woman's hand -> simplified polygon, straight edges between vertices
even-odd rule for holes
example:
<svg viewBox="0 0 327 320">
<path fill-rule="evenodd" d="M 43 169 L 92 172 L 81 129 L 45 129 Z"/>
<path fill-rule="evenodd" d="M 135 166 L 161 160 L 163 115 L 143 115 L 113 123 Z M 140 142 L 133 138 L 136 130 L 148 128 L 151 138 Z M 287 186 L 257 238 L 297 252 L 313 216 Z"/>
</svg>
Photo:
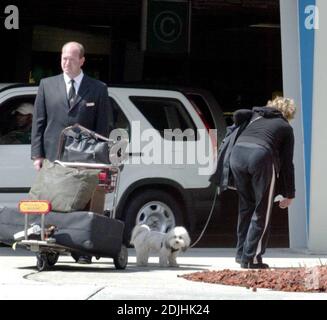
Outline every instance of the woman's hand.
<svg viewBox="0 0 327 320">
<path fill-rule="evenodd" d="M 292 198 L 283 198 L 283 199 L 279 201 L 279 206 L 281 209 L 285 209 L 290 206 L 293 200 Z"/>
</svg>

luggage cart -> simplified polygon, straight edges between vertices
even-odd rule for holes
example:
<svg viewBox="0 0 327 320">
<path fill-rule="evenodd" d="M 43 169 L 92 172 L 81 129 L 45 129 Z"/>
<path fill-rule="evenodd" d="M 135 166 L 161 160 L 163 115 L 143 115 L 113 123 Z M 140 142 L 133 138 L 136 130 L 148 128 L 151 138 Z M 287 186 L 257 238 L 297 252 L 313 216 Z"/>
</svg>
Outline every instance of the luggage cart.
<svg viewBox="0 0 327 320">
<path fill-rule="evenodd" d="M 75 249 L 56 243 L 56 239 L 51 236 L 45 228 L 45 215 L 51 214 L 51 202 L 40 200 L 24 200 L 19 203 L 19 211 L 25 215 L 24 232 L 24 239 L 17 242 L 17 245 L 22 246 L 31 251 L 36 253 L 37 262 L 36 266 L 39 271 L 43 271 L 48 270 L 56 264 L 60 254 L 65 255 L 70 255 L 76 260 L 76 255 L 79 251 Z M 114 165 L 74 162 L 69 162 L 55 161 L 59 164 L 66 167 L 89 169 L 96 169 L 101 170 L 99 174 L 99 182 L 98 187 L 103 189 L 106 193 L 113 193 L 113 205 L 108 218 L 115 219 L 117 198 L 120 175 L 120 168 Z M 101 257 L 109 257 L 113 259 L 116 269 L 125 269 L 128 261 L 128 254 L 127 247 L 123 244 L 121 238 L 121 244 L 119 252 L 116 252 L 114 256 L 102 255 L 93 254 L 98 259 Z M 41 215 L 41 228 L 40 235 L 41 239 L 29 239 L 28 231 L 29 225 L 29 215 L 36 214 Z M 90 251 L 87 253 L 93 255 Z"/>
</svg>

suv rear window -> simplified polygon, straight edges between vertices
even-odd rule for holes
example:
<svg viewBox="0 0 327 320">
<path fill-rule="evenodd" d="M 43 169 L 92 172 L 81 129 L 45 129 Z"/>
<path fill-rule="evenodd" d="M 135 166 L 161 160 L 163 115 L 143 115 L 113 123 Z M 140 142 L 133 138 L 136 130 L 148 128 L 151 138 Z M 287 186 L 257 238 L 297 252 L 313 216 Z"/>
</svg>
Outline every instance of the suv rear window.
<svg viewBox="0 0 327 320">
<path fill-rule="evenodd" d="M 111 97 L 109 95 L 109 98 L 112 104 L 113 108 L 113 120 L 114 128 L 121 128 L 127 131 L 129 138 L 130 138 L 131 131 L 130 128 L 130 124 L 127 118 L 116 101 Z"/>
<path fill-rule="evenodd" d="M 201 95 L 191 93 L 187 93 L 186 95 L 189 100 L 197 107 L 198 107 L 206 120 L 210 128 L 214 129 L 215 127 L 214 121 L 208 106 L 207 103 Z"/>
<path fill-rule="evenodd" d="M 172 98 L 153 97 L 149 97 L 131 96 L 130 99 L 133 103 L 154 128 L 159 131 L 162 137 L 164 137 L 164 130 L 167 129 L 176 130 L 174 129 L 179 129 L 183 132 L 188 129 L 192 129 L 195 134 L 195 140 L 197 136 L 196 127 L 193 121 L 183 105 L 179 100 Z"/>
</svg>

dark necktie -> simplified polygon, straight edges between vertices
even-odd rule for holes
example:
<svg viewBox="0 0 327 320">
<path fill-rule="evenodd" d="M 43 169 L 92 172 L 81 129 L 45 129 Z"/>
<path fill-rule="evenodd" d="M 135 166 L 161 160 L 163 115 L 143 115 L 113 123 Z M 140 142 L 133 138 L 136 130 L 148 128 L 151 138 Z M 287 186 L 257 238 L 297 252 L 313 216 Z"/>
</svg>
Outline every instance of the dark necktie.
<svg viewBox="0 0 327 320">
<path fill-rule="evenodd" d="M 71 108 L 73 107 L 76 95 L 75 87 L 74 86 L 75 80 L 73 79 L 70 81 L 71 85 L 71 86 L 69 90 L 68 96 L 69 104 Z"/>
</svg>

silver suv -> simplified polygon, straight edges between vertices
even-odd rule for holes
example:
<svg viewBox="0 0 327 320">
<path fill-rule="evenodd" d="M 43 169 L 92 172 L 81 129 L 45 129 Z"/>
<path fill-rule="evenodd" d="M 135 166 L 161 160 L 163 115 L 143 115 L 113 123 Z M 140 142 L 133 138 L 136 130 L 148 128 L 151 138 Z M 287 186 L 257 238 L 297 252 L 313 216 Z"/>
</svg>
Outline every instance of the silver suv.
<svg viewBox="0 0 327 320">
<path fill-rule="evenodd" d="M 138 223 L 146 223 L 154 229 L 166 232 L 177 224 L 187 226 L 192 230 L 207 217 L 212 203 L 214 188 L 208 180 L 216 165 L 217 136 L 209 132 L 209 128 L 217 128 L 219 142 L 225 130 L 223 115 L 218 104 L 208 92 L 188 89 L 172 90 L 141 88 L 109 87 L 109 95 L 113 102 L 115 127 L 125 129 L 129 137 L 129 143 L 120 181 L 117 204 L 116 217 L 125 221 L 126 240 L 133 226 Z M 36 175 L 30 159 L 30 142 L 1 142 L 1 136 L 5 135 L 10 125 L 13 111 L 22 102 L 34 103 L 38 88 L 34 86 L 11 84 L 0 84 L 0 110 L 1 114 L 0 125 L 0 205 L 15 206 L 19 200 L 25 198 Z M 106 200 L 106 209 L 110 210 L 112 201 L 110 193 Z"/>
</svg>

